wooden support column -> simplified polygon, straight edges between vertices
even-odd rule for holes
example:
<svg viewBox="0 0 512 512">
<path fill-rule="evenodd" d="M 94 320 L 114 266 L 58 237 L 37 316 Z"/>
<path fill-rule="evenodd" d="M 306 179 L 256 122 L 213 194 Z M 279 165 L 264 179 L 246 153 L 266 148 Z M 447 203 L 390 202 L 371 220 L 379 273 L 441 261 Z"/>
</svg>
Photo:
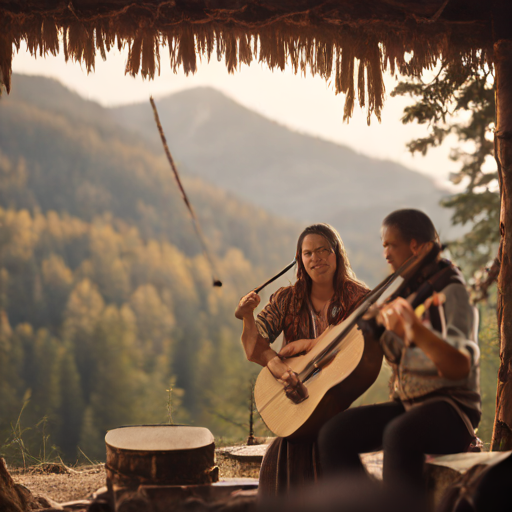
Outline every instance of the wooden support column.
<svg viewBox="0 0 512 512">
<path fill-rule="evenodd" d="M 494 0 L 494 47 L 496 110 L 495 155 L 498 167 L 501 203 L 500 220 L 501 246 L 501 265 L 498 281 L 498 327 L 500 343 L 500 365 L 498 376 L 496 411 L 491 450 L 512 450 L 512 38 L 510 34 L 512 11 L 510 0 Z"/>
</svg>

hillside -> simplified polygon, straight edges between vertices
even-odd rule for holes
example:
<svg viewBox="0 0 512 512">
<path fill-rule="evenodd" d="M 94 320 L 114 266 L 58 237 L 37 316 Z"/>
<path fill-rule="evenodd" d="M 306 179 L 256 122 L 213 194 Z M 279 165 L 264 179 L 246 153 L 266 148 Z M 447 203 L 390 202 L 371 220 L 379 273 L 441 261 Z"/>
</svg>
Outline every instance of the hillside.
<svg viewBox="0 0 512 512">
<path fill-rule="evenodd" d="M 161 98 L 157 103 L 163 126 L 175 157 L 188 171 L 275 213 L 306 222 L 324 219 L 342 221 L 346 212 L 361 212 L 377 208 L 388 210 L 404 205 L 416 205 L 427 209 L 446 226 L 447 213 L 436 204 L 443 193 L 429 178 L 393 162 L 375 159 L 357 153 L 347 147 L 295 132 L 249 110 L 211 88 L 196 88 Z M 111 109 L 123 127 L 128 127 L 158 147 L 159 141 L 151 110 L 145 102 Z"/>
<path fill-rule="evenodd" d="M 424 177 L 390 163 L 374 161 L 342 147 L 293 132 L 248 111 L 214 91 L 201 89 L 178 94 L 159 104 L 170 144 L 216 260 L 224 288 L 214 290 L 206 263 L 158 139 L 149 104 L 110 110 L 79 97 L 52 79 L 14 75 L 13 94 L 0 98 L 0 344 L 6 357 L 0 358 L 0 436 L 8 440 L 10 428 L 23 409 L 23 425 L 36 426 L 27 433 L 26 446 L 37 451 L 43 438 L 37 428 L 43 428 L 68 460 L 73 460 L 78 446 L 97 459 L 104 455 L 103 432 L 120 424 L 165 422 L 174 408 L 174 420 L 207 426 L 218 436 L 244 437 L 250 381 L 259 368 L 247 362 L 239 345 L 240 324 L 232 314 L 239 297 L 287 264 L 292 258 L 296 237 L 302 226 L 312 220 L 330 221 L 342 231 L 355 272 L 372 286 L 385 273 L 377 230 L 382 212 L 398 206 L 401 195 L 419 206 L 418 190 L 433 202 L 441 193 Z M 264 434 L 261 422 L 255 428 Z"/>
<path fill-rule="evenodd" d="M 195 88 L 162 98 L 157 101 L 160 117 L 172 152 L 182 169 L 273 213 L 305 224 L 322 221 L 331 223 L 340 231 L 357 272 L 371 284 L 375 284 L 386 270 L 381 262 L 379 232 L 380 222 L 387 213 L 401 207 L 414 207 L 423 209 L 433 218 L 444 240 L 453 235 L 449 211 L 439 206 L 439 201 L 447 193 L 440 189 L 426 176 L 389 161 L 374 159 L 355 152 L 347 147 L 294 132 L 242 106 L 212 88 Z M 112 113 L 121 125 L 132 130 L 158 150 L 160 143 L 152 112 L 147 102 L 112 109 Z"/>
<path fill-rule="evenodd" d="M 373 286 L 386 271 L 380 252 L 379 225 L 383 215 L 400 206 L 424 207 L 446 234 L 448 212 L 436 205 L 442 194 L 427 178 L 393 163 L 370 159 L 341 146 L 293 132 L 242 107 L 212 89 L 198 89 L 177 94 L 158 102 L 168 139 L 217 264 L 223 288 L 212 288 L 209 270 L 158 139 L 149 103 L 110 110 L 80 97 L 52 79 L 15 75 L 12 95 L 0 97 L 0 350 L 0 439 L 0 451 L 13 461 L 20 453 L 12 424 L 23 433 L 24 450 L 39 454 L 48 440 L 67 461 L 75 462 L 78 447 L 94 460 L 104 457 L 104 431 L 125 424 L 177 421 L 209 427 L 216 437 L 239 439 L 247 436 L 249 388 L 259 367 L 246 361 L 239 340 L 241 325 L 232 314 L 239 297 L 291 261 L 297 234 L 306 222 L 331 221 L 341 232 L 357 275 Z M 378 382 L 359 402 L 370 403 L 387 398 L 384 373 Z M 257 435 L 269 434 L 260 420 L 255 426 Z M 270 288 L 262 292 L 263 303 L 267 300 Z M 492 394 L 484 394 L 484 401 L 493 402 Z M 495 369 L 485 379 L 495 381 Z M 286 283 L 291 271 L 279 283 Z"/>
<path fill-rule="evenodd" d="M 113 121 L 109 111 L 95 103 L 83 99 L 57 82 L 47 78 L 13 75 L 13 93 L 0 99 L 0 149 L 5 175 L 9 175 L 9 180 L 0 182 L 0 206 L 64 212 L 87 221 L 106 214 L 114 217 L 113 221 L 135 226 L 144 238 L 162 238 L 173 243 L 188 255 L 196 255 L 200 250 L 188 213 L 179 195 L 175 181 L 161 148 L 150 150 L 146 142 Z M 291 260 L 300 224 L 276 218 L 265 211 L 238 199 L 231 193 L 184 173 L 183 178 L 210 245 L 221 257 L 229 247 L 237 247 L 254 263 L 271 272 Z"/>
<path fill-rule="evenodd" d="M 214 253 L 223 288 L 212 288 L 210 272 L 162 151 L 151 151 L 148 143 L 113 122 L 109 111 L 72 93 L 54 80 L 14 75 L 14 94 L 0 98 L 0 337 L 0 426 L 1 450 L 8 458 L 20 456 L 10 427 L 20 421 L 25 449 L 34 454 L 40 453 L 49 436 L 65 460 L 76 461 L 77 445 L 92 459 L 104 458 L 104 431 L 123 424 L 166 422 L 172 413 L 175 421 L 207 426 L 218 436 L 244 437 L 248 388 L 258 368 L 246 361 L 239 340 L 241 324 L 232 314 L 239 297 L 291 261 L 299 226 L 245 202 L 196 176 L 182 177 Z"/>
<path fill-rule="evenodd" d="M 306 223 L 324 221 L 332 224 L 341 232 L 356 272 L 371 285 L 379 281 L 386 270 L 382 262 L 379 235 L 380 220 L 392 209 L 409 206 L 420 207 L 432 216 L 445 240 L 451 235 L 449 212 L 437 204 L 444 193 L 427 177 L 391 162 L 369 158 L 346 147 L 294 132 L 245 108 L 213 89 L 197 88 L 172 95 L 157 102 L 170 148 L 184 178 L 211 245 L 220 255 L 227 246 L 238 247 L 256 263 L 265 265 L 271 273 L 289 261 L 295 235 Z M 15 75 L 13 93 L 3 103 L 4 132 L 0 134 L 6 142 L 0 149 L 16 165 L 18 156 L 29 162 L 37 156 L 38 175 L 30 174 L 22 197 L 9 191 L 9 201 L 18 196 L 16 204 L 68 212 L 81 218 L 90 219 L 107 211 L 126 222 L 135 224 L 144 237 L 163 236 L 191 255 L 200 250 L 163 153 L 149 102 L 110 109 L 83 99 L 54 81 L 43 78 Z M 279 243 L 270 242 L 265 228 L 271 224 Z M 27 135 L 22 127 L 31 124 Z M 257 218 L 249 231 L 245 227 Z M 54 155 L 59 155 L 57 167 Z"/>
</svg>

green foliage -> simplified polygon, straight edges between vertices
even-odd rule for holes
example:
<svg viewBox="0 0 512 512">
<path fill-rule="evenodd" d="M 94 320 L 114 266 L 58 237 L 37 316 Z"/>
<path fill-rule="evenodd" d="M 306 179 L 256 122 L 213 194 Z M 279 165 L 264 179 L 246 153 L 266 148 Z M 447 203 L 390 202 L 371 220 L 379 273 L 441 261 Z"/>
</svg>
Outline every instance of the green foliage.
<svg viewBox="0 0 512 512">
<path fill-rule="evenodd" d="M 7 439 L 26 392 L 30 389 L 31 397 L 24 410 L 24 424 L 34 426 L 45 417 L 45 435 L 39 437 L 34 429 L 24 435 L 27 453 L 37 453 L 43 449 L 42 441 L 57 446 L 66 460 L 75 461 L 78 446 L 91 458 L 101 460 L 104 456 L 103 436 L 107 430 L 123 424 L 163 423 L 169 420 L 167 390 L 172 386 L 173 419 L 176 423 L 191 422 L 209 426 L 216 434 L 226 437 L 245 437 L 248 429 L 234 425 L 247 423 L 248 395 L 244 392 L 256 370 L 247 362 L 239 345 L 240 326 L 231 312 L 239 296 L 235 288 L 214 289 L 211 285 L 208 266 L 203 256 L 188 257 L 167 241 L 144 241 L 136 229 L 116 230 L 106 219 L 90 223 L 53 212 L 46 214 L 0 209 L 0 235 L 6 240 L 0 249 L 1 283 L 8 298 L 0 312 L 0 397 L 3 414 L 0 420 L 0 434 Z M 242 284 L 254 268 L 239 250 L 231 249 L 219 262 L 219 270 Z M 115 286 L 113 264 L 117 260 L 124 276 L 122 294 Z M 81 261 L 67 250 L 76 240 L 85 247 Z M 18 318 L 18 324 L 12 330 L 8 318 Z"/>
<path fill-rule="evenodd" d="M 26 394 L 32 395 L 23 412 L 23 424 L 31 426 L 22 436 L 27 453 L 39 453 L 47 443 L 54 444 L 67 461 L 74 461 L 81 452 L 98 461 L 105 457 L 104 437 L 106 430 L 123 424 L 168 422 L 171 408 L 174 423 L 195 423 L 211 428 L 216 436 L 246 437 L 248 432 L 233 424 L 246 422 L 247 396 L 245 390 L 256 368 L 246 361 L 239 340 L 241 325 L 232 315 L 240 296 L 291 260 L 298 229 L 293 223 L 282 221 L 192 176 L 182 177 L 213 253 L 224 288 L 212 289 L 209 268 L 160 146 L 156 151 L 109 119 L 107 111 L 66 91 L 34 86 L 30 81 L 19 80 L 33 90 L 0 98 L 0 411 L 0 445 L 16 446 L 9 439 Z M 35 427 L 45 417 L 45 436 Z M 172 388 L 171 406 L 167 390 Z"/>
<path fill-rule="evenodd" d="M 468 224 L 472 227 L 462 238 L 450 243 L 450 249 L 466 275 L 470 278 L 493 260 L 498 249 L 500 204 L 496 165 L 493 158 L 493 132 L 495 120 L 494 82 L 493 71 L 472 63 L 460 64 L 442 64 L 433 80 L 425 83 L 419 76 L 400 83 L 392 95 L 409 95 L 417 99 L 416 103 L 406 108 L 402 119 L 404 123 L 416 122 L 427 126 L 428 136 L 411 141 L 408 145 L 409 151 L 425 155 L 430 149 L 439 146 L 451 136 L 458 142 L 456 148 L 452 149 L 451 158 L 461 164 L 460 170 L 451 177 L 452 183 L 465 185 L 465 191 L 453 195 L 442 202 L 444 206 L 453 209 L 452 223 L 464 226 Z M 494 289 L 491 299 L 479 305 L 480 319 L 479 339 L 481 351 L 480 366 L 481 370 L 482 420 L 478 430 L 479 437 L 486 443 L 490 443 L 495 409 L 497 373 L 499 365 L 499 349 Z"/>
<path fill-rule="evenodd" d="M 409 95 L 416 99 L 415 103 L 404 109 L 403 123 L 415 122 L 426 125 L 428 132 L 426 137 L 415 139 L 408 144 L 409 152 L 425 155 L 431 148 L 438 147 L 450 137 L 456 139 L 457 147 L 452 150 L 451 159 L 461 163 L 459 171 L 451 176 L 451 182 L 465 185 L 465 191 L 453 195 L 441 202 L 444 206 L 453 209 L 452 223 L 462 225 L 470 224 L 471 229 L 464 237 L 450 244 L 451 249 L 463 266 L 467 274 L 471 275 L 495 257 L 499 240 L 499 198 L 496 167 L 493 158 L 493 131 L 495 119 L 495 107 L 492 70 L 471 63 L 442 64 L 433 80 L 425 83 L 419 75 L 401 83 L 395 89 L 391 95 Z"/>
</svg>

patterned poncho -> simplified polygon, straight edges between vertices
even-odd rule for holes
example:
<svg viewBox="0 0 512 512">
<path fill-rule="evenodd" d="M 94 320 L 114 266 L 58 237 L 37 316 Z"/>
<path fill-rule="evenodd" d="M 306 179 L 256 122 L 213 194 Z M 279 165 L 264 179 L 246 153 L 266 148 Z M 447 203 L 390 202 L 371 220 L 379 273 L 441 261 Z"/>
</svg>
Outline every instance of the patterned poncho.
<svg viewBox="0 0 512 512">
<path fill-rule="evenodd" d="M 304 300 L 302 304 L 298 304 L 295 286 L 283 287 L 276 291 L 270 298 L 269 302 L 257 316 L 256 322 L 260 334 L 272 344 L 282 331 L 284 335 L 284 344 L 300 339 L 312 339 L 318 337 L 328 325 L 335 325 L 343 321 L 360 302 L 369 291 L 363 284 L 347 280 L 344 284 L 344 295 L 347 305 L 343 305 L 340 301 L 336 300 L 331 303 L 327 311 L 327 323 L 322 319 L 321 315 L 317 315 L 308 299 Z"/>
</svg>

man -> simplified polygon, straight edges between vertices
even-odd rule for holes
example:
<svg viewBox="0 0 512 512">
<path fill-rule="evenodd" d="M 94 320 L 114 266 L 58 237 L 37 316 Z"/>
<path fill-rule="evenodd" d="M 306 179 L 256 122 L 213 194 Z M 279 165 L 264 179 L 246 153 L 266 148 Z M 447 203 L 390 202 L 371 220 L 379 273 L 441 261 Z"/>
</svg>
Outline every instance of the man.
<svg viewBox="0 0 512 512">
<path fill-rule="evenodd" d="M 383 307 L 376 321 L 381 327 L 372 329 L 373 336 L 379 339 L 386 358 L 393 370 L 391 402 L 349 409 L 335 416 L 321 429 L 318 440 L 321 464 L 326 474 L 343 473 L 365 473 L 358 453 L 384 450 L 383 478 L 386 485 L 405 487 L 423 493 L 423 470 L 425 454 L 446 454 L 466 451 L 474 437 L 474 429 L 478 424 L 481 414 L 478 378 L 478 362 L 479 352 L 475 337 L 475 313 L 471 306 L 461 273 L 451 262 L 437 256 L 407 277 L 402 295 Z M 384 219 L 381 232 L 385 258 L 394 270 L 426 246 L 437 255 L 440 250 L 438 235 L 429 217 L 416 209 L 394 211 Z"/>
</svg>

